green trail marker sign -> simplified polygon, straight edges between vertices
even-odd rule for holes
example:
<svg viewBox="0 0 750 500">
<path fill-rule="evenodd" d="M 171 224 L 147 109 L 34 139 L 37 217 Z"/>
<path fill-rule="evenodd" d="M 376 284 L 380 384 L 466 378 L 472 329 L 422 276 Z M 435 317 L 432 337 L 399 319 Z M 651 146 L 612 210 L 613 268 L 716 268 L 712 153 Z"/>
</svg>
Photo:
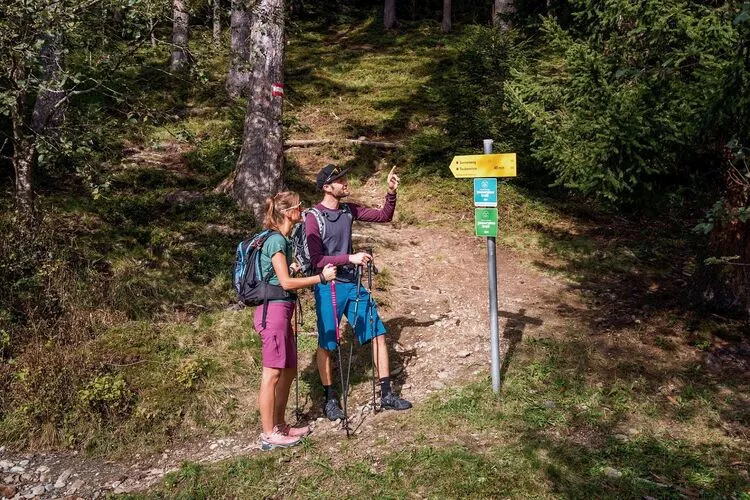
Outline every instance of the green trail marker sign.
<svg viewBox="0 0 750 500">
<path fill-rule="evenodd" d="M 497 183 L 497 178 L 474 178 L 474 203 L 475 207 L 497 207 L 497 196 L 498 192 Z"/>
<path fill-rule="evenodd" d="M 498 219 L 498 212 L 497 208 L 475 208 L 475 232 L 477 236 L 488 237 L 497 237 Z"/>
</svg>

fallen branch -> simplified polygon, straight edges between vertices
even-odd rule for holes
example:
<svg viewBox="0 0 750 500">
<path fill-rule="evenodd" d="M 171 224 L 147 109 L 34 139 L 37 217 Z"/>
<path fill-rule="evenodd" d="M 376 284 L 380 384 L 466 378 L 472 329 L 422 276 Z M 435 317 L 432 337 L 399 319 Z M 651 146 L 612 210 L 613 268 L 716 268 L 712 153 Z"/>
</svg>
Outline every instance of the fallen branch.
<svg viewBox="0 0 750 500">
<path fill-rule="evenodd" d="M 346 142 L 364 145 L 378 148 L 383 149 L 396 149 L 401 147 L 401 145 L 397 143 L 376 141 L 371 141 L 363 139 L 347 139 Z"/>
<path fill-rule="evenodd" d="M 401 145 L 393 142 L 373 141 L 362 139 L 353 139 L 337 140 L 328 138 L 326 139 L 291 140 L 287 140 L 283 143 L 286 148 L 297 147 L 311 147 L 332 144 L 339 142 L 346 142 L 352 144 L 358 144 L 383 149 L 397 149 L 401 147 Z"/>
<path fill-rule="evenodd" d="M 284 147 L 307 147 L 334 143 L 333 139 L 314 139 L 310 140 L 290 140 L 284 141 Z"/>
</svg>

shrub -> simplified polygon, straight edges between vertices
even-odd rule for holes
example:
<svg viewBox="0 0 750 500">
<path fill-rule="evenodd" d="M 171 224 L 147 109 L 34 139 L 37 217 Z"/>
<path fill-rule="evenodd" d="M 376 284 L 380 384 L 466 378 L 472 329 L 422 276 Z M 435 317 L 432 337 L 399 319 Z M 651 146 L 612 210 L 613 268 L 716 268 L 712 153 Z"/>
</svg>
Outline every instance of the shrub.
<svg viewBox="0 0 750 500">
<path fill-rule="evenodd" d="M 574 10 L 572 27 L 565 31 L 554 19 L 546 19 L 543 25 L 543 41 L 536 57 L 514 73 L 513 78 L 506 86 L 512 120 L 517 126 L 529 127 L 533 134 L 533 156 L 555 175 L 557 184 L 615 203 L 635 201 L 651 192 L 663 193 L 673 183 L 683 183 L 692 176 L 706 171 L 705 161 L 698 164 L 697 158 L 708 156 L 716 165 L 727 134 L 726 127 L 731 117 L 747 116 L 748 106 L 742 86 L 732 85 L 738 72 L 748 75 L 741 52 L 742 38 L 735 23 L 736 6 L 729 2 L 714 8 L 692 0 L 602 0 L 595 9 L 586 0 L 571 1 Z"/>
</svg>

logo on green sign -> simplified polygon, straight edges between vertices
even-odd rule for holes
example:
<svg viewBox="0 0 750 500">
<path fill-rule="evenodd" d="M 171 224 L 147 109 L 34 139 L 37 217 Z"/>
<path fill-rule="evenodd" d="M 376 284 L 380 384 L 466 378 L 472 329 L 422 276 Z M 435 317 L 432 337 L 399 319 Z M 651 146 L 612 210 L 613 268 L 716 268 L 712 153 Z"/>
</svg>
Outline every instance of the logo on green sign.
<svg viewBox="0 0 750 500">
<path fill-rule="evenodd" d="M 477 236 L 490 237 L 497 237 L 498 215 L 497 208 L 475 208 L 475 232 Z"/>
</svg>

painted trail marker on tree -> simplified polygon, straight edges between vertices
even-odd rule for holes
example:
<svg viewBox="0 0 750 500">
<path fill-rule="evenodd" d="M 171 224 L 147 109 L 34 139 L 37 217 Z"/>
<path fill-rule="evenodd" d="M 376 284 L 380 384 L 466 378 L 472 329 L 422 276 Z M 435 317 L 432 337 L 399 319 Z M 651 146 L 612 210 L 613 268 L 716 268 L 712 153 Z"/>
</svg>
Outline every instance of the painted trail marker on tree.
<svg viewBox="0 0 750 500">
<path fill-rule="evenodd" d="M 493 392 L 499 395 L 500 385 L 500 371 L 498 321 L 497 275 L 496 256 L 496 238 L 498 230 L 498 213 L 497 206 L 498 198 L 497 177 L 516 177 L 516 153 L 492 154 L 493 141 L 487 138 L 484 142 L 484 154 L 455 156 L 450 165 L 450 169 L 455 178 L 474 178 L 475 229 L 475 235 L 488 238 L 488 264 L 490 315 L 491 363 Z"/>
</svg>

